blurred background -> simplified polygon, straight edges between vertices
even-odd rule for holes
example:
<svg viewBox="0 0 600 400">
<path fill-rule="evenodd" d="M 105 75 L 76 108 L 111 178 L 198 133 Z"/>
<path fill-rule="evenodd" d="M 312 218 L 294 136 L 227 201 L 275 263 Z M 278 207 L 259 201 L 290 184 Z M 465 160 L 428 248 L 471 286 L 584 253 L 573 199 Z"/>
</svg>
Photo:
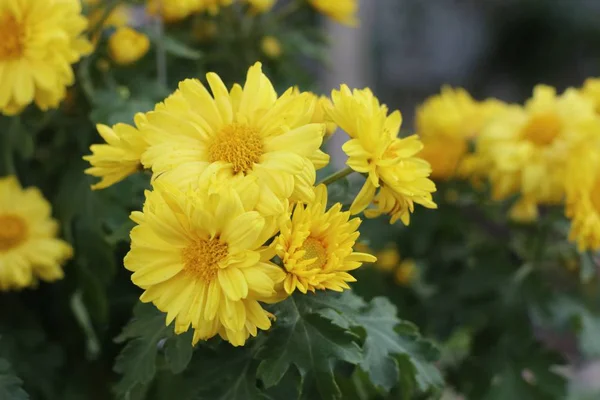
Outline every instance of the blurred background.
<svg viewBox="0 0 600 400">
<path fill-rule="evenodd" d="M 400 109 L 404 118 L 403 129 L 413 132 L 414 109 L 428 97 L 438 93 L 442 85 L 466 88 L 478 101 L 492 96 L 510 102 L 523 103 L 531 94 L 532 88 L 539 83 L 555 86 L 559 92 L 571 86 L 581 86 L 586 78 L 600 75 L 600 1 L 585 0 L 361 0 L 360 5 L 360 26 L 355 30 L 324 19 L 331 41 L 331 64 L 320 71 L 320 82 L 323 94 L 345 82 L 351 87 L 371 87 L 378 97 L 392 109 Z M 566 372 L 573 377 L 572 385 L 600 389 L 600 362 L 581 355 L 573 337 L 543 330 L 538 333 L 547 344 L 572 360 L 574 368 Z M 333 162 L 339 167 L 344 166 L 345 156 L 340 148 L 346 138 L 336 134 L 331 140 L 330 147 L 335 156 Z M 375 230 L 391 241 L 398 241 L 403 227 L 388 227 L 378 224 Z"/>
<path fill-rule="evenodd" d="M 600 69 L 600 1 L 588 0 L 360 0 L 360 26 L 356 29 L 346 27 L 331 21 L 325 21 L 331 40 L 331 65 L 320 74 L 324 94 L 343 82 L 355 87 L 370 86 L 391 109 L 400 109 L 404 118 L 404 128 L 411 128 L 416 106 L 435 93 L 445 84 L 464 87 L 478 100 L 494 97 L 511 102 L 521 102 L 528 98 L 533 87 L 539 83 L 554 85 L 560 91 L 569 86 L 580 86 L 586 77 L 597 76 Z"/>
</svg>

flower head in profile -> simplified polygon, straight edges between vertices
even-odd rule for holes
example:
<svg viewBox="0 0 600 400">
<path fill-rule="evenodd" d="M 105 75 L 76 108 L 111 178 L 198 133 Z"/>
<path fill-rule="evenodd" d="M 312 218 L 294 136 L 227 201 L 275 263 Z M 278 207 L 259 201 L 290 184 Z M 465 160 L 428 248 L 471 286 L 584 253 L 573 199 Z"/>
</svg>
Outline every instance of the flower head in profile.
<svg viewBox="0 0 600 400">
<path fill-rule="evenodd" d="M 176 22 L 184 19 L 190 16 L 190 15 L 202 12 L 207 12 L 214 14 L 218 13 L 220 7 L 228 6 L 232 4 L 233 0 L 147 0 L 146 12 L 151 15 L 159 15 L 167 22 Z"/>
<path fill-rule="evenodd" d="M 341 211 L 342 205 L 338 202 L 327 211 L 327 189 L 323 184 L 315 188 L 315 200 L 308 205 L 297 203 L 289 220 L 282 224 L 280 234 L 275 240 L 273 245 L 277 254 L 282 261 L 286 274 L 283 286 L 286 293 L 290 294 L 297 290 L 303 292 L 327 289 L 337 291 L 342 291 L 349 288 L 347 283 L 356 281 L 348 272 L 359 268 L 363 262 L 373 262 L 377 260 L 373 255 L 352 251 L 355 243 L 359 236 L 358 228 L 361 222 L 359 218 L 350 218 L 350 213 Z"/>
<path fill-rule="evenodd" d="M 79 1 L 49 0 L 45 1 L 33 0 L 3 0 L 0 4 L 0 72 L 0 112 L 7 115 L 15 115 L 33 102 L 42 110 L 56 107 L 65 96 L 67 87 L 74 82 L 74 74 L 71 65 L 93 50 L 90 42 L 81 35 L 87 26 L 87 20 L 81 14 L 81 5 Z"/>
<path fill-rule="evenodd" d="M 281 268 L 269 262 L 262 246 L 271 233 L 265 229 L 265 220 L 255 211 L 250 211 L 234 190 L 226 190 L 209 194 L 203 191 L 182 192 L 165 184 L 159 184 L 153 192 L 148 192 L 143 212 L 134 212 L 131 217 L 138 225 L 131 231 L 131 249 L 125 258 L 125 267 L 133 273 L 131 278 L 134 283 L 145 290 L 141 297 L 142 302 L 152 302 L 160 310 L 167 313 L 166 320 L 167 325 L 175 320 L 175 330 L 178 334 L 194 328 L 193 343 L 218 335 L 236 346 L 243 345 L 248 337 L 256 335 L 258 329 L 266 330 L 270 327 L 269 315 L 261 306 L 259 301 L 267 300 L 275 294 L 275 285 L 284 278 Z"/>
<path fill-rule="evenodd" d="M 374 207 L 365 211 L 365 217 L 371 218 L 384 214 L 392 215 L 392 223 L 399 219 L 407 225 L 415 203 L 431 208 L 437 207 L 432 198 L 432 193 L 436 190 L 435 185 L 429 178 L 431 171 L 429 163 L 417 156 L 424 146 L 416 135 L 399 139 L 398 134 L 402 120 L 401 113 L 397 111 L 389 115 L 385 106 L 381 105 L 369 89 L 351 91 L 347 86 L 343 85 L 340 91 L 333 90 L 332 97 L 334 105 L 329 111 L 331 118 L 352 138 L 341 147 L 348 156 L 347 165 L 355 171 L 366 175 L 366 181 L 350 208 L 352 214 L 360 213 L 372 203 Z"/>
<path fill-rule="evenodd" d="M 440 94 L 430 97 L 417 109 L 416 118 L 416 133 L 421 137 L 424 147 L 419 156 L 429 162 L 432 168 L 432 178 L 443 180 L 449 179 L 457 175 L 462 162 L 467 158 L 470 142 L 478 136 L 486 122 L 503 109 L 501 102 L 490 100 L 483 102 L 477 102 L 463 89 L 455 89 L 448 87 L 443 87 Z"/>
<path fill-rule="evenodd" d="M 14 176 L 0 178 L 0 290 L 20 289 L 33 286 L 40 280 L 51 282 L 63 278 L 62 264 L 72 256 L 72 249 L 70 245 L 57 237 L 58 229 L 58 224 L 51 216 L 51 206 L 37 188 L 31 188 L 23 189 Z"/>
<path fill-rule="evenodd" d="M 598 136 L 584 142 L 573 149 L 568 161 L 565 184 L 566 190 L 566 215 L 571 221 L 571 228 L 569 239 L 577 244 L 580 251 L 593 251 L 600 250 L 600 140 Z"/>
<path fill-rule="evenodd" d="M 356 16 L 358 9 L 358 0 L 309 0 L 309 4 L 320 13 L 321 13 L 334 20 L 342 24 L 353 27 L 357 25 L 358 23 Z"/>
<path fill-rule="evenodd" d="M 330 136 L 337 130 L 337 126 L 332 120 L 326 111 L 334 106 L 330 98 L 324 95 L 320 96 L 310 92 L 308 92 L 311 96 L 315 104 L 312 120 L 313 123 L 321 123 L 325 124 L 326 128 L 324 132 L 326 138 Z"/>
<path fill-rule="evenodd" d="M 109 39 L 108 46 L 110 57 L 117 65 L 131 65 L 143 57 L 148 51 L 150 47 L 150 41 L 148 36 L 129 27 L 125 26 L 119 28 L 113 33 Z"/>
<path fill-rule="evenodd" d="M 146 141 L 138 129 L 145 123 L 145 115 L 140 113 L 135 116 L 136 127 L 123 123 L 119 123 L 112 127 L 100 124 L 97 125 L 97 130 L 105 141 L 105 144 L 95 144 L 90 147 L 93 154 L 82 157 L 91 164 L 91 167 L 85 170 L 86 174 L 101 178 L 100 182 L 92 186 L 92 189 L 104 189 L 126 178 L 141 169 L 141 157 L 147 147 Z"/>
<path fill-rule="evenodd" d="M 249 69 L 244 88 L 236 84 L 229 92 L 217 74 L 209 73 L 207 78 L 212 95 L 199 80 L 186 80 L 181 82 L 177 91 L 147 115 L 148 123 L 141 128 L 151 145 L 142 158 L 144 165 L 171 182 L 175 182 L 181 187 L 198 187 L 201 174 L 209 168 L 221 180 L 235 182 L 248 181 L 259 189 L 261 197 L 259 204 L 260 212 L 264 215 L 282 214 L 286 211 L 287 201 L 311 201 L 314 195 L 312 188 L 316 179 L 315 162 L 323 162 L 319 148 L 322 142 L 324 125 L 310 122 L 314 107 L 308 95 L 296 95 L 291 88 L 279 98 L 271 83 L 261 70 L 259 62 Z"/>
<path fill-rule="evenodd" d="M 598 120 L 591 102 L 571 88 L 558 97 L 553 87 L 540 85 L 535 87 L 532 98 L 527 101 L 524 107 L 516 106 L 507 107 L 501 118 L 496 118 L 485 127 L 477 143 L 476 153 L 489 167 L 489 177 L 492 188 L 492 195 L 495 200 L 502 200 L 514 195 L 520 195 L 511 212 L 511 218 L 525 222 L 537 219 L 537 206 L 541 204 L 557 204 L 563 201 L 566 165 L 571 148 L 584 137 L 586 131 L 598 129 Z"/>
</svg>

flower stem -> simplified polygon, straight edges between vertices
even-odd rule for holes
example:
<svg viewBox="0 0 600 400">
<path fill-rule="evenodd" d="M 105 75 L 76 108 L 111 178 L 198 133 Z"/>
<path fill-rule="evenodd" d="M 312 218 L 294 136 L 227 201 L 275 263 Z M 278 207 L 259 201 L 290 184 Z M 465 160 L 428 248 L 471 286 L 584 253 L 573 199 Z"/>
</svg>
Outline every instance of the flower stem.
<svg viewBox="0 0 600 400">
<path fill-rule="evenodd" d="M 353 172 L 355 172 L 351 169 L 353 168 L 347 167 L 334 173 L 325 178 L 318 183 L 319 184 L 329 185 L 330 184 L 334 182 L 347 176 Z"/>
</svg>

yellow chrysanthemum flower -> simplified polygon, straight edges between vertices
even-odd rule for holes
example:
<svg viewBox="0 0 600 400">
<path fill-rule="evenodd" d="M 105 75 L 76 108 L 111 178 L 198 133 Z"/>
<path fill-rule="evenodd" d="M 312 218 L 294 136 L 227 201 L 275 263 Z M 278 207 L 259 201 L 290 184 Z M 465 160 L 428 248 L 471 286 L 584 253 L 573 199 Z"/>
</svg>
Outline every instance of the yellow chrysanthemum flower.
<svg viewBox="0 0 600 400">
<path fill-rule="evenodd" d="M 131 65 L 143 57 L 148 51 L 150 47 L 150 40 L 145 34 L 138 32 L 134 29 L 126 26 L 117 29 L 110 37 L 108 43 L 108 48 L 111 59 L 117 64 L 122 65 Z"/>
<path fill-rule="evenodd" d="M 590 78 L 585 81 L 584 85 L 581 90 L 582 95 L 583 95 L 587 98 L 594 103 L 595 110 L 597 114 L 600 114 L 600 78 Z"/>
<path fill-rule="evenodd" d="M 260 189 L 261 199 L 258 205 L 259 211 L 264 215 L 282 214 L 286 211 L 287 199 L 309 201 L 314 197 L 313 186 L 316 178 L 315 163 L 326 164 L 329 157 L 320 151 L 324 125 L 309 123 L 314 109 L 309 95 L 296 95 L 292 88 L 279 98 L 271 83 L 261 70 L 261 63 L 250 68 L 244 88 L 236 84 L 229 92 L 219 77 L 213 73 L 206 74 L 212 95 L 199 80 L 186 80 L 180 83 L 178 90 L 161 104 L 157 105 L 156 110 L 147 114 L 148 123 L 141 129 L 151 145 L 142 158 L 144 165 L 171 182 L 175 182 L 181 187 L 197 186 L 200 175 L 208 168 L 213 168 L 222 180 L 246 179 Z"/>
<path fill-rule="evenodd" d="M 580 251 L 595 250 L 600 250 L 600 143 L 597 136 L 595 140 L 591 140 L 577 147 L 570 155 L 567 167 L 566 180 L 566 214 L 571 221 L 571 228 L 569 239 L 577 244 Z"/>
<path fill-rule="evenodd" d="M 100 182 L 92 186 L 92 189 L 104 189 L 126 178 L 141 169 L 141 157 L 147 147 L 147 142 L 139 130 L 139 128 L 145 124 L 146 120 L 144 114 L 138 113 L 135 117 L 135 121 L 136 127 L 121 123 L 117 124 L 111 128 L 105 125 L 98 124 L 97 129 L 101 136 L 105 140 L 106 144 L 96 144 L 91 146 L 92 155 L 83 156 L 84 160 L 89 161 L 92 166 L 84 171 L 86 173 L 93 176 L 102 178 Z"/>
<path fill-rule="evenodd" d="M 443 180 L 456 176 L 460 165 L 467 155 L 470 141 L 478 135 L 486 122 L 504 108 L 501 102 L 490 100 L 480 103 L 476 101 L 463 89 L 455 89 L 448 87 L 443 87 L 440 95 L 433 96 L 417 109 L 416 118 L 416 133 L 421 137 L 424 147 L 419 156 L 429 162 L 432 168 L 432 178 Z"/>
<path fill-rule="evenodd" d="M 477 145 L 477 155 L 490 166 L 489 176 L 492 186 L 492 195 L 495 200 L 502 200 L 519 193 L 519 199 L 510 213 L 513 219 L 525 222 L 537 219 L 537 204 L 557 204 L 563 201 L 566 164 L 569 157 L 569 149 L 590 129 L 598 129 L 598 120 L 592 103 L 572 89 L 567 90 L 563 95 L 557 96 L 554 88 L 539 84 L 534 90 L 532 98 L 528 100 L 524 107 L 511 106 L 484 128 Z"/>
<path fill-rule="evenodd" d="M 123 4 L 120 4 L 112 10 L 104 22 L 104 26 L 108 26 L 119 27 L 127 25 L 130 20 L 130 10 L 128 6 Z M 89 26 L 93 28 L 99 23 L 100 23 L 103 17 L 105 9 L 105 5 L 101 5 L 101 0 L 85 0 L 84 3 L 91 11 L 88 16 Z"/>
<path fill-rule="evenodd" d="M 311 121 L 314 123 L 323 123 L 326 127 L 325 132 L 325 137 L 331 136 L 337 129 L 337 125 L 335 124 L 327 113 L 327 110 L 333 107 L 333 104 L 330 98 L 326 96 L 319 96 L 313 93 L 308 92 L 312 97 L 315 104 L 314 112 Z"/>
<path fill-rule="evenodd" d="M 250 6 L 250 10 L 254 13 L 264 13 L 269 11 L 272 9 L 276 2 L 276 0 L 245 0 L 246 3 Z"/>
<path fill-rule="evenodd" d="M 15 115 L 34 101 L 41 110 L 57 107 L 66 94 L 66 88 L 74 82 L 74 76 L 71 64 L 76 63 L 82 56 L 92 51 L 92 45 L 81 35 L 87 26 L 87 21 L 81 14 L 81 4 L 77 1 L 49 0 L 45 1 L 33 0 L 5 0 L 0 3 L 0 85 L 0 112 L 9 115 Z"/>
<path fill-rule="evenodd" d="M 153 15 L 159 15 L 167 22 L 176 22 L 184 19 L 193 14 L 203 12 L 208 12 L 215 15 L 219 10 L 220 7 L 228 6 L 231 5 L 233 0 L 148 0 L 146 8 L 148 14 Z"/>
<path fill-rule="evenodd" d="M 53 281 L 63 278 L 62 264 L 72 256 L 72 249 L 70 245 L 57 237 L 58 223 L 51 218 L 51 207 L 37 188 L 22 188 L 16 178 L 11 176 L 0 178 L 0 290 L 20 289 L 36 285 L 38 280 Z"/>
<path fill-rule="evenodd" d="M 341 90 L 332 92 L 334 107 L 328 111 L 333 121 L 352 138 L 342 146 L 344 152 L 349 156 L 347 165 L 355 171 L 367 175 L 367 180 L 351 206 L 350 213 L 356 214 L 365 210 L 372 201 L 376 208 L 365 211 L 365 216 L 371 219 L 383 214 L 392 215 L 391 223 L 401 219 L 404 224 L 409 224 L 410 214 L 414 209 L 414 203 L 420 204 L 428 208 L 437 208 L 432 199 L 432 193 L 436 190 L 435 185 L 428 177 L 432 171 L 428 162 L 416 156 L 422 149 L 423 145 L 416 135 L 405 138 L 397 138 L 402 120 L 399 110 L 387 116 L 387 107 L 380 105 L 378 101 L 368 89 L 351 91 L 346 85 L 342 85 Z"/>
<path fill-rule="evenodd" d="M 359 218 L 350 219 L 350 213 L 341 211 L 342 206 L 339 202 L 326 211 L 327 203 L 327 186 L 321 185 L 315 188 L 315 200 L 307 205 L 297 203 L 289 220 L 282 224 L 280 235 L 274 240 L 274 247 L 277 255 L 281 259 L 287 274 L 282 287 L 288 295 L 297 290 L 303 292 L 328 289 L 336 291 L 342 291 L 349 288 L 347 282 L 357 281 L 347 272 L 359 268 L 363 262 L 373 262 L 377 259 L 370 254 L 353 252 L 353 247 L 359 236 L 358 228 L 361 222 Z"/>
<path fill-rule="evenodd" d="M 265 222 L 258 212 L 247 210 L 240 197 L 233 190 L 223 190 L 218 193 L 194 192 L 182 193 L 172 187 L 161 185 L 153 192 L 148 192 L 143 212 L 134 212 L 131 217 L 138 225 L 131 231 L 131 249 L 124 261 L 126 269 L 134 272 L 131 279 L 138 286 L 145 290 L 140 299 L 144 302 L 152 302 L 160 310 L 167 313 L 166 320 L 167 325 L 175 320 L 175 331 L 178 335 L 188 330 L 191 326 L 194 330 L 193 343 L 211 338 L 217 334 L 237 347 L 244 344 L 249 335 L 256 336 L 258 329 L 267 330 L 270 326 L 269 314 L 261 307 L 259 301 L 268 300 L 275 294 L 275 285 L 284 278 L 282 269 L 268 261 L 270 253 L 261 247 L 272 232 L 265 230 Z"/>
<path fill-rule="evenodd" d="M 261 51 L 268 57 L 272 59 L 277 59 L 281 56 L 283 52 L 280 41 L 276 37 L 272 36 L 265 36 L 261 41 Z"/>
<path fill-rule="evenodd" d="M 358 9 L 358 0 L 309 0 L 310 5 L 316 9 L 317 11 L 338 22 L 353 27 L 357 25 L 358 23 L 356 16 Z"/>
</svg>

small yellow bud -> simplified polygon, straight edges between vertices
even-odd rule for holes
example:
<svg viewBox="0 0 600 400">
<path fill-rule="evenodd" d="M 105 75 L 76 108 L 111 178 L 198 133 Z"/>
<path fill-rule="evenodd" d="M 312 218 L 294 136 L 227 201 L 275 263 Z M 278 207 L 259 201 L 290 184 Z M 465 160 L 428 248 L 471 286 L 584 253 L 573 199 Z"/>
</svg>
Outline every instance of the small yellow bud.
<svg viewBox="0 0 600 400">
<path fill-rule="evenodd" d="M 114 62 L 120 65 L 129 65 L 134 63 L 143 57 L 148 51 L 150 46 L 150 42 L 148 37 L 142 33 L 140 33 L 133 29 L 128 27 L 121 27 L 110 37 L 108 45 L 109 49 L 109 54 Z"/>
<path fill-rule="evenodd" d="M 400 255 L 396 247 L 389 247 L 377 253 L 377 261 L 375 265 L 378 269 L 385 271 L 392 271 L 400 262 Z"/>
<path fill-rule="evenodd" d="M 277 59 L 282 55 L 283 51 L 280 43 L 278 39 L 272 36 L 265 36 L 262 40 L 261 45 L 261 49 L 264 54 L 268 57 L 272 59 Z"/>
<path fill-rule="evenodd" d="M 399 267 L 395 270 L 395 279 L 398 284 L 404 286 L 408 285 L 412 282 L 416 275 L 417 270 L 415 260 L 407 259 L 401 263 Z"/>
</svg>

